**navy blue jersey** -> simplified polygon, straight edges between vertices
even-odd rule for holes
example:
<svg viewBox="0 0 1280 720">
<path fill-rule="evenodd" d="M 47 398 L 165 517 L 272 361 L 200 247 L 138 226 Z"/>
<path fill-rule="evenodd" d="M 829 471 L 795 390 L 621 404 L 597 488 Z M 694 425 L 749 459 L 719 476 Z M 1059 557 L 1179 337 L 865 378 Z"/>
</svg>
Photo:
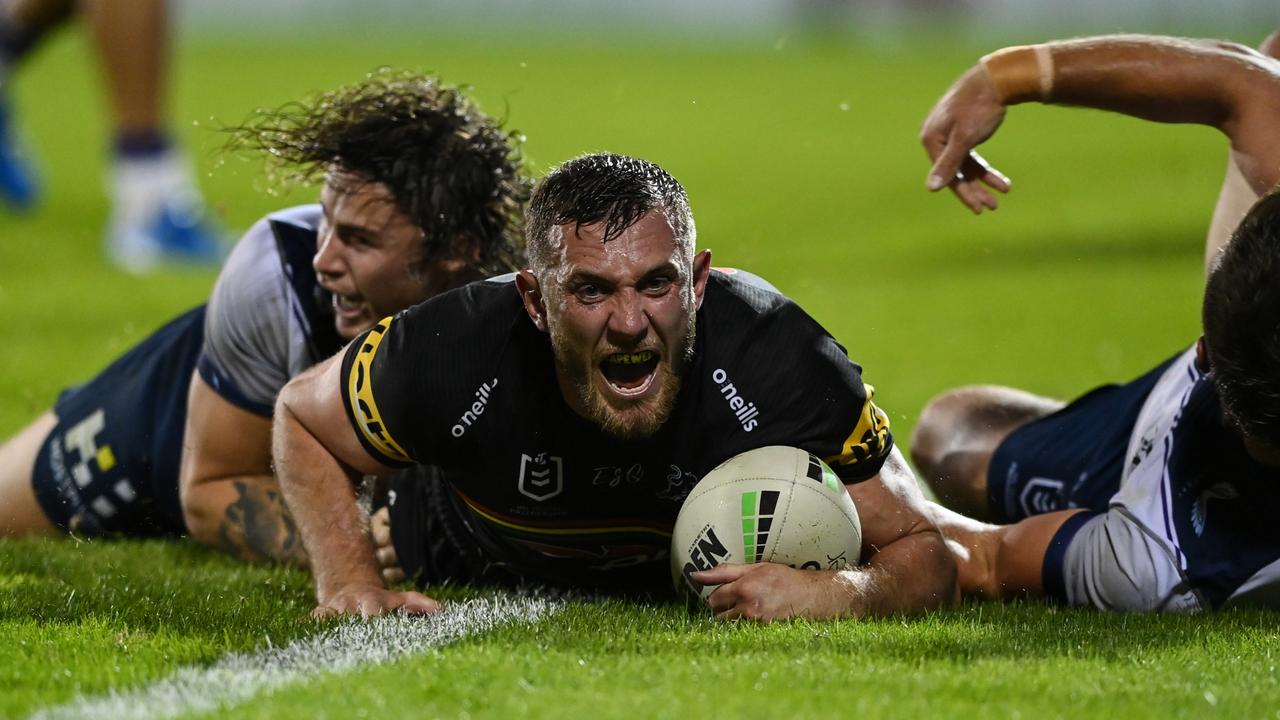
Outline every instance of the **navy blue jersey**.
<svg viewBox="0 0 1280 720">
<path fill-rule="evenodd" d="M 44 513 L 60 528 L 86 536 L 117 533 L 139 536 L 177 535 L 186 530 L 177 493 L 188 386 L 202 342 L 205 311 L 203 306 L 178 317 L 123 355 L 88 383 L 65 391 L 53 408 L 58 422 L 40 446 L 33 471 L 33 489 Z"/>
<path fill-rule="evenodd" d="M 1021 498 L 1045 497 L 1043 502 L 1021 503 L 1017 510 L 1032 515 L 1072 506 L 1091 510 L 1066 522 L 1050 544 L 1043 573 L 1046 592 L 1073 603 L 1093 605 L 1105 609 L 1195 611 L 1247 600 L 1280 607 L 1280 534 L 1275 519 L 1280 511 L 1280 470 L 1257 463 L 1246 450 L 1239 433 L 1224 416 L 1212 377 L 1198 368 L 1192 347 L 1130 384 L 1092 393 L 1063 411 L 1034 422 L 1011 435 L 993 456 L 992 480 L 1005 472 Z M 1077 477 L 1084 480 L 1082 489 L 1061 490 Z"/>
<path fill-rule="evenodd" d="M 144 340 L 88 382 L 65 392 L 53 408 L 59 422 L 40 447 L 32 479 L 35 494 L 47 516 L 58 526 L 85 535 L 116 533 L 135 536 L 174 535 L 185 533 L 178 486 L 189 385 L 197 366 L 206 382 L 222 397 L 243 408 L 269 416 L 274 393 L 292 376 L 340 348 L 328 297 L 318 289 L 309 261 L 315 251 L 319 206 L 311 205 L 272 214 L 255 225 L 238 244 L 217 282 L 210 304 L 185 313 Z"/>
<path fill-rule="evenodd" d="M 693 356 L 669 420 L 654 436 L 640 440 L 621 440 L 574 413 L 560 395 L 549 337 L 530 322 L 511 278 L 478 282 L 432 299 L 384 322 L 349 346 L 343 364 L 343 392 L 349 417 L 366 450 L 388 466 L 429 463 L 441 467 L 455 521 L 478 551 L 484 564 L 516 568 L 523 579 L 542 582 L 605 587 L 666 577 L 665 561 L 673 522 L 683 499 L 697 480 L 728 457 L 765 445 L 795 445 L 827 459 L 847 483 L 875 476 L 893 445 L 886 416 L 871 401 L 871 391 L 841 346 L 798 306 L 752 275 L 712 272 L 698 317 Z"/>
<path fill-rule="evenodd" d="M 1241 437 L 1224 418 L 1216 390 L 1210 380 L 1202 375 L 1192 388 L 1181 411 L 1181 419 L 1170 442 L 1156 451 L 1166 456 L 1168 528 L 1160 528 L 1169 539 L 1189 583 L 1211 607 L 1221 607 L 1245 583 L 1280 557 L 1280 469 L 1265 466 L 1250 458 Z"/>
<path fill-rule="evenodd" d="M 1077 508 L 1103 513 L 1119 488 L 1125 466 L 1126 449 L 1136 421 L 1152 390 L 1170 364 L 1179 359 L 1179 353 L 1131 382 L 1101 386 L 1080 397 L 1056 412 L 1017 428 L 1003 440 L 992 454 L 987 473 L 988 510 L 992 522 L 999 524 L 1014 523 L 1029 516 Z"/>
</svg>

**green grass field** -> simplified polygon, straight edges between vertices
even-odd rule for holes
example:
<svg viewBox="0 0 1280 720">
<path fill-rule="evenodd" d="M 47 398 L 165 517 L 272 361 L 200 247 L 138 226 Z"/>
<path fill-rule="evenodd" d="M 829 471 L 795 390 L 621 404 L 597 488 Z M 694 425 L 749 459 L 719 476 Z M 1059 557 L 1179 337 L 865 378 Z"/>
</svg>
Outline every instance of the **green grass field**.
<svg viewBox="0 0 1280 720">
<path fill-rule="evenodd" d="M 179 133 L 193 150 L 207 198 L 229 229 L 240 230 L 269 209 L 313 200 L 314 188 L 281 193 L 266 185 L 255 162 L 221 157 L 217 123 L 235 123 L 254 109 L 356 79 L 381 65 L 439 71 L 448 81 L 469 83 L 484 107 L 528 135 L 527 154 L 537 171 L 582 151 L 606 149 L 640 155 L 666 166 L 689 187 L 703 245 L 714 249 L 717 264 L 743 266 L 769 278 L 825 324 L 863 366 L 904 447 L 922 405 L 936 392 L 960 384 L 996 381 L 1066 398 L 1105 381 L 1127 379 L 1196 338 L 1203 237 L 1221 174 L 1226 144 L 1206 129 L 1153 126 L 1085 111 L 1017 107 L 985 154 L 1014 179 L 1015 189 L 997 213 L 975 219 L 951 198 L 923 191 L 927 162 L 915 139 L 919 124 L 936 95 L 985 48 L 932 42 L 877 52 L 786 37 L 773 41 L 711 44 L 393 35 L 374 39 L 355 32 L 263 42 L 189 38 L 177 50 L 173 105 Z M 1277 614 L 1241 612 L 1198 618 L 1111 616 L 1030 605 L 974 605 L 922 619 L 828 624 L 720 625 L 680 607 L 569 600 L 536 622 L 494 628 L 392 663 L 309 676 L 236 705 L 234 715 L 258 717 L 694 717 L 908 717 L 914 715 L 1005 717 L 1279 717 Z M 184 667 L 208 667 L 229 652 L 261 652 L 326 630 L 309 620 L 309 581 L 302 572 L 247 567 L 182 543 L 0 542 L 0 717 L 109 715 L 65 702 L 146 687 Z M 97 79 L 80 36 L 60 37 L 15 79 L 14 101 L 48 182 L 44 205 L 32 216 L 0 218 L 0 436 L 11 434 L 51 404 L 61 388 L 84 379 L 169 317 L 206 298 L 214 273 L 180 269 L 137 280 L 109 269 L 100 252 L 106 131 Z M 453 587 L 444 596 L 459 602 L 484 592 Z"/>
</svg>

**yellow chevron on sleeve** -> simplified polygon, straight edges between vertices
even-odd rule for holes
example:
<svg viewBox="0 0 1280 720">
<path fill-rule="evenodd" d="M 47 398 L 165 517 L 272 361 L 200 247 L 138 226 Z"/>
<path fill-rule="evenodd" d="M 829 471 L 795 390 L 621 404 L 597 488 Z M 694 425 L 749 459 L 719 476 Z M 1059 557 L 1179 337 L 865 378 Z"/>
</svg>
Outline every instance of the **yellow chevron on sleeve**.
<svg viewBox="0 0 1280 720">
<path fill-rule="evenodd" d="M 841 453 L 824 459 L 830 464 L 837 465 L 853 466 L 868 459 L 882 456 L 887 451 L 889 438 L 889 420 L 886 414 L 874 404 L 874 386 L 866 385 L 867 396 L 854 428 L 842 445 Z"/>
<path fill-rule="evenodd" d="M 390 327 L 393 317 L 387 317 L 378 323 L 366 336 L 357 352 L 347 377 L 349 402 L 355 405 L 351 409 L 360 431 L 369 443 L 388 459 L 402 463 L 412 463 L 411 459 L 399 443 L 390 435 L 382 421 L 373 392 L 371 378 L 371 368 L 379 347 Z"/>
</svg>

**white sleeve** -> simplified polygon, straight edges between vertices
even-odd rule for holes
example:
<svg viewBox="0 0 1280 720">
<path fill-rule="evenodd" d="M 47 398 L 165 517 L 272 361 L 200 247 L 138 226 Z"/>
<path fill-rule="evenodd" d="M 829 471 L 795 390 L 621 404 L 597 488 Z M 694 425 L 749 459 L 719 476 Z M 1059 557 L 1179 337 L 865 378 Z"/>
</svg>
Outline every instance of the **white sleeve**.
<svg viewBox="0 0 1280 720">
<path fill-rule="evenodd" d="M 1121 508 L 1113 507 L 1106 512 L 1090 517 L 1069 541 L 1061 567 L 1063 587 L 1068 604 L 1091 606 L 1101 610 L 1144 612 L 1154 611 L 1177 612 L 1198 612 L 1207 605 L 1189 586 L 1168 548 L 1162 541 Z"/>
<path fill-rule="evenodd" d="M 208 306 L 205 329 L 205 339 L 199 363 L 200 376 L 221 396 L 233 404 L 260 415 L 269 416 L 277 394 L 290 378 L 289 362 L 291 295 L 269 219 L 263 219 L 250 228 L 234 248 L 217 279 Z"/>
<path fill-rule="evenodd" d="M 1280 608 L 1280 559 L 1259 570 L 1233 593 L 1226 603 L 1227 608 L 1238 606 Z"/>
</svg>

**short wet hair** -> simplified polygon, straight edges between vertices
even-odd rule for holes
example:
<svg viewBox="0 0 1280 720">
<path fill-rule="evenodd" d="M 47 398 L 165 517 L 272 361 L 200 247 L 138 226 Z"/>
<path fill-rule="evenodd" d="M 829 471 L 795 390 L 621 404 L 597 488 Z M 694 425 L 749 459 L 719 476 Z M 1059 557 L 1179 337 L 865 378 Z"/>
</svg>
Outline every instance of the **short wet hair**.
<svg viewBox="0 0 1280 720">
<path fill-rule="evenodd" d="M 1202 308 L 1205 343 L 1213 380 L 1225 414 L 1247 436 L 1280 450 L 1280 193 L 1271 193 L 1253 206 L 1216 259 L 1208 279 Z"/>
<path fill-rule="evenodd" d="M 558 226 L 573 224 L 575 228 L 604 222 L 603 240 L 607 242 L 617 237 L 651 210 L 661 210 L 670 224 L 676 244 L 687 258 L 692 258 L 696 237 L 696 228 L 685 189 L 673 176 L 655 164 L 638 158 L 608 153 L 593 153 L 574 158 L 549 172 L 535 187 L 526 215 L 529 260 L 535 275 L 541 278 L 553 267 L 558 265 L 562 239 L 557 231 Z"/>
</svg>

